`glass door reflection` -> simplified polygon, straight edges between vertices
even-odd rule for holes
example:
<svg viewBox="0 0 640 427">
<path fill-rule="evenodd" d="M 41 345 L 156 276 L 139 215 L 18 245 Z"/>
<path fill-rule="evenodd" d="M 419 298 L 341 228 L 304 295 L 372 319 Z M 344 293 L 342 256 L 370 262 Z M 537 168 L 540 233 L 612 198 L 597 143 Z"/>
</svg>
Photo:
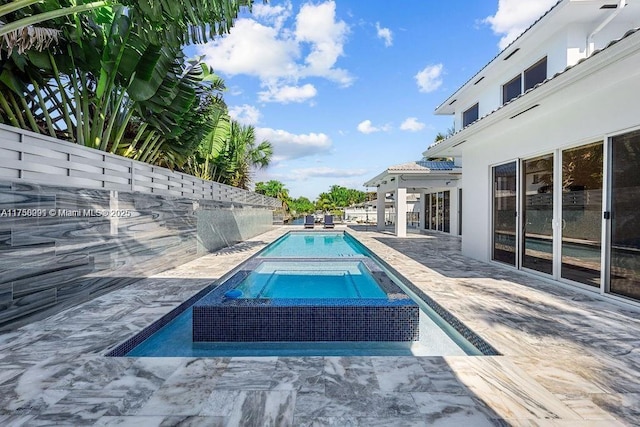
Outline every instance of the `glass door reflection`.
<svg viewBox="0 0 640 427">
<path fill-rule="evenodd" d="M 522 266 L 526 268 L 549 274 L 553 274 L 553 230 L 552 226 L 553 218 L 553 154 L 522 161 L 522 185 L 524 198 L 523 203 L 523 211 L 522 260 Z"/>
<path fill-rule="evenodd" d="M 493 224 L 492 259 L 498 261 L 511 265 L 516 266 L 516 243 L 517 221 L 517 195 L 516 191 L 517 183 L 517 172 L 516 162 L 509 163 L 497 166 L 492 168 L 493 190 Z"/>
<path fill-rule="evenodd" d="M 640 130 L 611 138 L 611 211 L 610 282 L 610 292 L 640 300 L 640 213 L 639 209 L 640 193 Z"/>
<path fill-rule="evenodd" d="M 602 191 L 603 178 L 603 143 L 597 143 L 562 151 L 562 222 L 561 277 L 570 280 L 596 287 L 600 287 L 601 262 Z"/>
</svg>

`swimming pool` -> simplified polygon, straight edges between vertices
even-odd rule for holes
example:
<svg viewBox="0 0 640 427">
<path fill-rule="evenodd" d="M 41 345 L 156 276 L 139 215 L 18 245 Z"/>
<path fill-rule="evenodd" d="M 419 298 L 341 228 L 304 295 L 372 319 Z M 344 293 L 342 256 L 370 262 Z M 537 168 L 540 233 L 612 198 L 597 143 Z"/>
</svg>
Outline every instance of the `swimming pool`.
<svg viewBox="0 0 640 427">
<path fill-rule="evenodd" d="M 152 356 L 159 357 L 182 356 L 186 357 L 300 355 L 465 355 L 498 354 L 494 349 L 428 297 L 387 266 L 356 239 L 347 233 L 313 231 L 309 232 L 289 232 L 231 272 L 219 282 L 213 284 L 182 304 L 172 312 L 110 352 L 109 356 Z M 308 279 L 315 283 L 311 288 L 323 287 L 323 278 L 334 277 L 328 282 L 333 283 L 337 275 L 342 283 L 337 289 L 329 285 L 322 296 L 315 296 L 296 284 Z M 364 291 L 352 283 L 368 276 L 374 286 Z M 319 336 L 308 324 L 337 326 Z M 291 250 L 291 242 L 306 248 L 313 246 L 319 251 Z M 233 319 L 239 330 L 229 332 L 225 319 Z M 224 332 L 214 337 L 197 336 L 205 329 L 215 334 L 225 328 Z M 224 296 L 228 290 L 241 290 L 242 295 L 231 298 Z M 282 289 L 270 286 L 273 280 L 284 280 Z M 330 310 L 339 311 L 344 323 L 336 319 Z M 297 335 L 304 329 L 314 338 Z M 262 335 L 266 329 L 267 336 L 256 336 L 256 330 Z M 400 310 L 394 313 L 387 310 L 395 308 Z M 335 244 L 338 251 L 329 250 Z M 377 315 L 372 308 L 381 309 Z M 306 307 L 312 311 L 299 311 Z M 214 316 L 211 310 L 219 310 Z M 376 321 L 382 329 L 376 329 Z M 235 338 L 228 341 L 229 334 Z"/>
<path fill-rule="evenodd" d="M 259 256 L 273 258 L 335 258 L 361 256 L 366 255 L 366 250 L 351 236 L 343 232 L 328 232 L 310 231 L 304 232 L 300 231 L 287 233 L 260 252 Z"/>
</svg>

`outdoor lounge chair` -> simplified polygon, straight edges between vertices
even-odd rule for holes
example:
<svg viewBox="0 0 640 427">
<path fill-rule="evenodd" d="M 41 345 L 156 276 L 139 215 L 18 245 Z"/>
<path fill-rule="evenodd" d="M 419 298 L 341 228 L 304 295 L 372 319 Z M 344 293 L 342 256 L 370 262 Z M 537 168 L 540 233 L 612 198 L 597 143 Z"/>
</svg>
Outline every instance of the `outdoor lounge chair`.
<svg viewBox="0 0 640 427">
<path fill-rule="evenodd" d="M 327 229 L 328 228 L 334 228 L 335 226 L 334 222 L 333 221 L 333 215 L 325 215 L 324 218 L 324 224 L 323 228 Z"/>
<path fill-rule="evenodd" d="M 314 228 L 315 223 L 314 216 L 312 215 L 306 215 L 305 218 L 304 224 L 304 228 Z"/>
</svg>

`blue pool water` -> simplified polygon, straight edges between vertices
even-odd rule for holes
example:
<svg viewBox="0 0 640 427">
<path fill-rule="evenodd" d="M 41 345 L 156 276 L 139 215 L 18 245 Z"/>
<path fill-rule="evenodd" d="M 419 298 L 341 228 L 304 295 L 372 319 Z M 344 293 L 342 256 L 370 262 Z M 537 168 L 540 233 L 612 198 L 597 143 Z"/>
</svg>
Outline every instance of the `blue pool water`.
<svg viewBox="0 0 640 427">
<path fill-rule="evenodd" d="M 140 357 L 219 357 L 242 356 L 299 356 L 412 355 L 429 356 L 460 355 L 478 355 L 483 354 L 470 343 L 452 326 L 387 270 L 383 275 L 410 296 L 419 306 L 419 337 L 417 341 L 403 342 L 311 342 L 305 341 L 283 342 L 193 342 L 193 306 L 215 292 L 235 283 L 231 288 L 240 290 L 242 294 L 238 301 L 273 301 L 299 300 L 312 301 L 316 297 L 321 305 L 334 298 L 347 301 L 359 298 L 372 301 L 391 297 L 371 275 L 372 268 L 380 273 L 382 266 L 368 257 L 369 251 L 350 235 L 340 232 L 317 232 L 290 232 L 228 274 L 224 282 L 210 287 L 182 309 L 174 311 L 173 320 L 160 320 L 113 351 L 110 355 Z M 230 280 L 246 270 L 252 270 L 240 283 Z M 299 258 L 316 258 L 306 260 Z"/>
<path fill-rule="evenodd" d="M 362 262 L 347 262 L 333 263 L 309 261 L 304 263 L 296 262 L 271 262 L 265 261 L 258 265 L 235 289 L 242 291 L 241 298 L 309 298 L 313 299 L 352 298 L 387 298 L 386 293 L 382 291 Z"/>
<path fill-rule="evenodd" d="M 259 254 L 263 257 L 309 258 L 328 258 L 361 256 L 366 255 L 364 249 L 350 235 L 340 232 L 294 232 L 287 234 L 275 242 Z"/>
</svg>

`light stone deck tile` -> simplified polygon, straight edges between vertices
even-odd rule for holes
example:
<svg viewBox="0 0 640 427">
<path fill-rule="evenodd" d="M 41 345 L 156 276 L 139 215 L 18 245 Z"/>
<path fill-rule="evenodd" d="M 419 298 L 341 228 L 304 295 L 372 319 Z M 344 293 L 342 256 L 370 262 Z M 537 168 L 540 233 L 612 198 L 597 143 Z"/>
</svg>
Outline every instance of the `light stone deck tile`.
<svg viewBox="0 0 640 427">
<path fill-rule="evenodd" d="M 462 397 L 449 394 L 427 393 L 419 392 L 421 393 L 411 393 L 414 400 L 420 413 L 424 414 L 428 425 L 447 426 L 461 426 L 465 425 L 474 426 L 492 426 L 492 424 L 485 414 L 478 408 L 474 400 L 470 397 Z"/>
<path fill-rule="evenodd" d="M 0 415 L 0 424 L 4 427 L 19 427 L 32 425 L 33 420 L 34 416 L 28 415 L 30 416 L 25 416 L 19 415 L 15 416 L 11 415 Z"/>
<path fill-rule="evenodd" d="M 119 426 L 128 427 L 132 426 L 139 427 L 160 427 L 167 417 L 161 416 L 102 416 L 95 422 L 94 426 L 99 427 L 114 427 Z M 211 423 L 212 426 L 216 424 Z M 224 424 L 218 424 L 222 426 Z"/>
<path fill-rule="evenodd" d="M 173 415 L 196 416 L 200 414 L 212 392 L 223 367 L 221 367 L 222 359 L 185 359 L 183 364 L 170 376 L 161 385 L 142 406 L 131 415 Z"/>
<path fill-rule="evenodd" d="M 224 368 L 219 370 L 213 386 L 215 389 L 238 390 L 246 389 L 253 390 L 267 390 L 271 389 L 274 383 L 273 378 L 278 358 L 274 357 L 255 358 L 251 357 L 239 357 L 237 358 L 231 358 Z"/>
<path fill-rule="evenodd" d="M 622 425 L 616 422 L 609 421 L 575 420 L 542 419 L 495 419 L 491 421 L 495 426 L 514 427 L 621 427 Z"/>
<path fill-rule="evenodd" d="M 598 360 L 593 358 L 576 356 L 570 359 L 565 360 L 555 357 L 552 359 L 547 358 L 515 357 L 510 360 L 522 369 L 528 372 L 530 376 L 553 393 L 567 395 L 579 395 L 605 393 L 605 389 L 586 379 L 590 376 L 589 372 L 597 368 L 599 364 Z"/>
<path fill-rule="evenodd" d="M 591 396 L 592 401 L 601 408 L 612 415 L 618 420 L 627 425 L 640 425 L 640 393 L 633 393 L 623 394 L 614 393 L 610 394 L 604 394 Z"/>
<path fill-rule="evenodd" d="M 529 418 L 540 419 L 580 419 L 579 415 L 574 412 L 554 395 L 536 382 L 524 372 L 503 357 L 476 357 L 472 358 L 457 358 L 450 361 L 459 378 L 474 394 L 478 400 L 483 401 L 490 409 L 503 418 L 525 419 Z"/>
<path fill-rule="evenodd" d="M 412 392 L 427 391 L 433 388 L 432 380 L 417 360 L 412 357 L 372 357 L 372 363 L 374 367 L 380 390 L 391 392 Z"/>
<path fill-rule="evenodd" d="M 586 397 L 582 398 L 565 398 L 561 396 L 557 396 L 561 401 L 579 415 L 583 420 L 596 421 L 607 421 L 605 420 L 615 421 L 614 417 L 595 404 L 592 400 Z"/>
<path fill-rule="evenodd" d="M 504 267 L 468 259 L 460 255 L 460 240 L 443 234 L 398 238 L 376 232 L 356 232 L 357 238 L 504 354 L 498 357 L 407 357 L 225 358 L 203 359 L 177 358 L 103 358 L 103 354 L 218 278 L 287 230 L 281 227 L 229 249 L 210 254 L 166 272 L 138 282 L 9 333 L 0 334 L 0 425 L 43 425 L 228 426 L 243 422 L 247 425 L 273 424 L 357 426 L 484 425 L 488 419 L 494 425 L 551 426 L 586 426 L 639 425 L 640 403 L 640 309 L 614 304 L 597 296 L 558 286 Z"/>
<path fill-rule="evenodd" d="M 398 393 L 369 390 L 363 388 L 357 394 L 353 394 L 353 390 L 338 396 L 330 396 L 326 394 L 312 392 L 297 394 L 294 418 L 312 419 L 337 418 L 341 419 L 366 418 L 403 418 L 407 417 L 414 418 L 420 415 L 413 398 L 410 393 Z"/>
<path fill-rule="evenodd" d="M 209 396 L 200 413 L 201 416 L 205 416 L 226 417 L 230 416 L 235 407 L 240 400 L 246 398 L 246 393 L 240 390 L 214 390 Z"/>
<path fill-rule="evenodd" d="M 11 381 L 20 375 L 23 371 L 22 369 L 13 369 L 10 367 L 5 367 L 3 363 L 0 363 L 0 386 L 6 383 Z"/>
<path fill-rule="evenodd" d="M 247 390 L 241 392 L 232 411 L 229 416 L 228 426 L 289 426 L 293 425 L 293 417 L 296 399 L 296 393 L 292 391 L 267 391 Z"/>
<path fill-rule="evenodd" d="M 287 357 L 279 357 L 276 366 L 272 379 L 272 390 L 293 390 L 301 393 L 310 392 L 325 392 L 324 369 L 325 362 L 323 357 L 307 357 L 303 358 Z"/>
</svg>

